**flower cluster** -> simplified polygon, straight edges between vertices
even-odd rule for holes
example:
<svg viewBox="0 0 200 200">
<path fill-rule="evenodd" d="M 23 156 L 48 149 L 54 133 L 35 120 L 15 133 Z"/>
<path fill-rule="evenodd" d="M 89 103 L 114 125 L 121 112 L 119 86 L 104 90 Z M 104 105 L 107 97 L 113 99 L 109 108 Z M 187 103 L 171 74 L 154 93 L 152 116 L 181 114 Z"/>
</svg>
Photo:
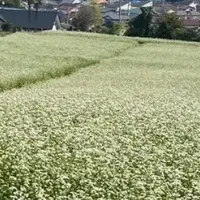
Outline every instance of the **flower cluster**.
<svg viewBox="0 0 200 200">
<path fill-rule="evenodd" d="M 142 199 L 146 200 L 161 199 L 198 200 L 200 195 L 200 158 L 199 154 L 200 148 L 199 126 L 200 116 L 200 96 L 199 92 L 200 78 L 200 70 L 198 64 L 200 47 L 182 44 L 155 43 L 151 41 L 130 49 L 116 57 L 105 59 L 95 66 L 82 69 L 70 76 L 52 80 L 19 89 L 15 89 L 0 93 L 0 199 L 5 200 L 79 200 L 123 200 Z"/>
</svg>

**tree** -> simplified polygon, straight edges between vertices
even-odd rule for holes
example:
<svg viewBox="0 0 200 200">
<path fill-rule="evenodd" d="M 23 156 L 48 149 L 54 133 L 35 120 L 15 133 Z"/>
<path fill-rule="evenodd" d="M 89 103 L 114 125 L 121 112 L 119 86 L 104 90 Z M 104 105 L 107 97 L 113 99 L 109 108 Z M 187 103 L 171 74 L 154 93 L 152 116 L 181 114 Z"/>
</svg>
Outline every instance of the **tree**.
<svg viewBox="0 0 200 200">
<path fill-rule="evenodd" d="M 124 35 L 124 33 L 126 30 L 126 24 L 124 23 L 110 22 L 112 23 L 108 23 L 105 25 L 103 26 L 107 28 L 105 29 L 104 27 L 103 32 L 104 33 L 116 35 Z M 103 28 L 102 26 L 101 29 Z"/>
<path fill-rule="evenodd" d="M 91 5 L 93 12 L 93 19 L 94 27 L 94 31 L 97 31 L 99 29 L 103 22 L 102 13 L 98 4 L 93 0 L 92 0 Z"/>
<path fill-rule="evenodd" d="M 1 5 L 3 1 L 5 4 L 5 7 L 14 7 L 19 8 L 21 3 L 21 0 L 6 0 L 4 1 L 2 0 L 1 3 Z"/>
<path fill-rule="evenodd" d="M 14 29 L 12 24 L 10 23 L 6 22 L 2 24 L 1 27 L 2 31 L 7 32 L 13 32 Z"/>
<path fill-rule="evenodd" d="M 184 32 L 184 28 L 183 23 L 176 15 L 172 13 L 173 14 L 166 14 L 162 17 L 158 26 L 157 35 L 157 37 L 161 38 L 172 39 L 179 39 L 183 36 Z"/>
<path fill-rule="evenodd" d="M 135 18 L 136 19 L 130 19 L 132 20 L 128 23 L 129 27 L 128 32 L 127 30 L 127 35 L 130 36 L 148 37 L 150 34 L 150 28 L 153 15 L 152 14 L 152 8 L 148 7 L 143 7 L 145 8 L 141 8 L 142 13 Z"/>
<path fill-rule="evenodd" d="M 74 18 L 72 22 L 75 27 L 79 30 L 84 31 L 97 31 L 100 26 L 101 26 L 102 22 L 102 17 L 100 9 L 98 5 L 94 2 L 93 1 L 90 5 L 86 6 L 82 6 L 79 10 L 77 14 Z"/>
</svg>

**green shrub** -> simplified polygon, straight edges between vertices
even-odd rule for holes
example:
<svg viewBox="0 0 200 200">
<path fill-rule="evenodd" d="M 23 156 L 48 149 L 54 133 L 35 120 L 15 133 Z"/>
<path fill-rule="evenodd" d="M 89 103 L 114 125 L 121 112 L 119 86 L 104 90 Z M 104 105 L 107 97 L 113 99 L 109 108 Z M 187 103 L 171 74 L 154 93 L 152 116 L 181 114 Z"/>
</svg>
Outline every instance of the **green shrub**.
<svg viewBox="0 0 200 200">
<path fill-rule="evenodd" d="M 1 25 L 1 29 L 5 32 L 13 32 L 14 30 L 14 28 L 12 24 L 8 22 L 6 22 Z"/>
<path fill-rule="evenodd" d="M 111 29 L 111 34 L 120 35 L 124 35 L 125 30 L 126 28 L 124 23 L 113 23 Z"/>
</svg>

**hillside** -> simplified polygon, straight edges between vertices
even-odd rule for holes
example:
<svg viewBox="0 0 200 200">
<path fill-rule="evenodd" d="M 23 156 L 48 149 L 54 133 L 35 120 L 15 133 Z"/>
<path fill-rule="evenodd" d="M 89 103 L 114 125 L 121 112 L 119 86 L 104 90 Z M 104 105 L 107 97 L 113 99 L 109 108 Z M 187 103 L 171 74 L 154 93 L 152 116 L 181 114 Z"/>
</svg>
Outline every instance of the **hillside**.
<svg viewBox="0 0 200 200">
<path fill-rule="evenodd" d="M 28 34 L 22 33 L 0 38 L 1 60 L 0 68 L 1 84 L 4 91 L 0 93 L 0 199 L 61 200 L 93 200 L 164 199 L 199 199 L 200 193 L 199 181 L 200 177 L 199 171 L 200 163 L 199 157 L 200 145 L 199 129 L 200 115 L 200 75 L 199 60 L 200 46 L 195 43 L 186 43 L 157 40 L 127 39 L 129 38 L 73 33 L 69 34 L 59 33 Z M 77 68 L 68 76 L 64 73 L 56 73 L 57 70 L 65 71 L 69 66 Z M 36 79 L 44 72 L 53 76 L 43 79 Z M 28 80 L 22 85 L 15 85 L 16 80 Z"/>
</svg>

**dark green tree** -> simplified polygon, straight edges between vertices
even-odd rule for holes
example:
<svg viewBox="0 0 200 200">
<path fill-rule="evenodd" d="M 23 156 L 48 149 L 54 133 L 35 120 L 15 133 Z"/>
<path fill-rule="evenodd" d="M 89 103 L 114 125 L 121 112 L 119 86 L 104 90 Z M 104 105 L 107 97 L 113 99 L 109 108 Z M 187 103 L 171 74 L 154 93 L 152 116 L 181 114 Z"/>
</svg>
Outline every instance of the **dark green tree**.
<svg viewBox="0 0 200 200">
<path fill-rule="evenodd" d="M 6 22 L 2 24 L 1 27 L 2 31 L 7 32 L 13 32 L 14 29 L 12 24 L 10 23 Z"/>
<path fill-rule="evenodd" d="M 148 7 L 143 7 L 145 8 L 141 8 L 142 13 L 135 18 L 133 19 L 128 23 L 129 27 L 126 34 L 129 36 L 133 36 L 146 37 L 150 36 L 150 28 L 153 15 L 152 14 L 152 8 Z"/>
<path fill-rule="evenodd" d="M 98 5 L 94 2 L 93 1 L 90 5 L 86 6 L 82 6 L 77 14 L 74 18 L 72 22 L 73 26 L 75 26 L 78 30 L 85 31 L 97 31 L 101 25 L 102 23 L 102 17 L 100 9 Z"/>
<path fill-rule="evenodd" d="M 157 33 L 157 37 L 161 38 L 172 39 L 181 39 L 184 33 L 184 28 L 183 23 L 176 15 L 172 13 L 173 14 L 167 14 L 162 17 L 158 26 Z"/>
<path fill-rule="evenodd" d="M 6 0 L 4 1 L 2 0 L 1 3 L 1 5 L 3 1 L 5 4 L 5 7 L 14 7 L 19 8 L 21 3 L 21 0 Z"/>
</svg>

